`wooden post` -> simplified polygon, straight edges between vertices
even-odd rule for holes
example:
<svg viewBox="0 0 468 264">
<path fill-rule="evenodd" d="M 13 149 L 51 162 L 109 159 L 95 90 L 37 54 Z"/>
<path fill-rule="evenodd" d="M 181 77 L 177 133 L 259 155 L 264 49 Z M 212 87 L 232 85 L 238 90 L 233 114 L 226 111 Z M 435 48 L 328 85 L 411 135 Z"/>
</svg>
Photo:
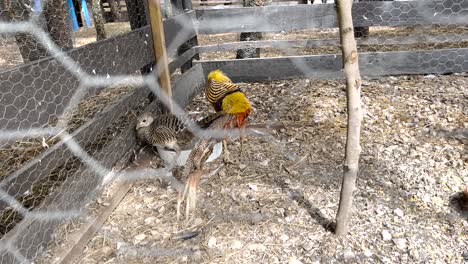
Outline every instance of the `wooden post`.
<svg viewBox="0 0 468 264">
<path fill-rule="evenodd" d="M 337 235 L 345 235 L 348 230 L 349 221 L 351 217 L 353 197 L 353 193 L 359 168 L 359 158 L 361 149 L 360 144 L 360 129 L 362 117 L 361 101 L 360 96 L 361 84 L 361 80 L 358 61 L 358 54 L 353 30 L 352 11 L 352 0 L 337 0 L 337 13 L 339 22 L 340 36 L 342 48 L 342 54 L 344 70 L 346 81 L 348 118 L 344 168 L 342 185 L 341 189 L 339 206 L 336 218 L 337 225 L 335 231 Z"/>
<path fill-rule="evenodd" d="M 159 74 L 159 79 L 162 90 L 166 93 L 169 98 L 173 97 L 172 96 L 168 64 L 167 53 L 165 45 L 165 39 L 164 32 L 161 9 L 160 5 L 159 0 L 148 0 L 150 22 L 152 34 L 154 54 L 155 54 L 156 65 L 160 66 L 152 70 Z"/>
</svg>

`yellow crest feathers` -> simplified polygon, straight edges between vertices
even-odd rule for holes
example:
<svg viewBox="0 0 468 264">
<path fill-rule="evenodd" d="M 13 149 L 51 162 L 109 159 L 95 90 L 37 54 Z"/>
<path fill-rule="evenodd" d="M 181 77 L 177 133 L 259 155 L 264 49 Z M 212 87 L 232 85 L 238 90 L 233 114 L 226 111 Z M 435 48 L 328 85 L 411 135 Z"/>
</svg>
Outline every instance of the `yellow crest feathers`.
<svg viewBox="0 0 468 264">
<path fill-rule="evenodd" d="M 213 79 L 219 82 L 232 82 L 230 78 L 220 70 L 218 69 L 211 71 L 208 75 L 208 81 L 212 80 Z"/>
<path fill-rule="evenodd" d="M 248 114 L 253 111 L 253 109 L 249 101 L 243 92 L 235 92 L 233 93 L 228 95 L 223 99 L 222 104 L 222 110 L 226 113 L 230 114 L 234 114 L 247 113 Z"/>
</svg>

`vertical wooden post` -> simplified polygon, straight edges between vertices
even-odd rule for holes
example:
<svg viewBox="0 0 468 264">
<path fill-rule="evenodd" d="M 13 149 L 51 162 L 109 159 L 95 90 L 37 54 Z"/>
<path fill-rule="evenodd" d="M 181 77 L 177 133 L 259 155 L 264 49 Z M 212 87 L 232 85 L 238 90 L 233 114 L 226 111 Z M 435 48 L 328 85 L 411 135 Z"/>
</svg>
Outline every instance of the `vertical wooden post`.
<svg viewBox="0 0 468 264">
<path fill-rule="evenodd" d="M 357 48 L 353 30 L 352 9 L 352 0 L 337 0 L 337 10 L 339 25 L 344 70 L 346 81 L 348 118 L 344 168 L 342 185 L 341 189 L 339 206 L 336 218 L 337 225 L 335 231 L 337 235 L 345 235 L 348 230 L 349 221 L 351 217 L 353 197 L 353 193 L 359 168 L 359 158 L 361 149 L 360 144 L 360 131 L 362 116 L 360 93 L 361 89 L 361 80 L 359 68 Z"/>
<path fill-rule="evenodd" d="M 152 70 L 159 74 L 159 79 L 161 87 L 168 97 L 171 98 L 172 94 L 169 72 L 167 55 L 162 17 L 160 4 L 158 0 L 148 0 L 149 13 L 151 29 L 152 33 L 153 45 L 156 63 L 159 67 Z"/>
</svg>

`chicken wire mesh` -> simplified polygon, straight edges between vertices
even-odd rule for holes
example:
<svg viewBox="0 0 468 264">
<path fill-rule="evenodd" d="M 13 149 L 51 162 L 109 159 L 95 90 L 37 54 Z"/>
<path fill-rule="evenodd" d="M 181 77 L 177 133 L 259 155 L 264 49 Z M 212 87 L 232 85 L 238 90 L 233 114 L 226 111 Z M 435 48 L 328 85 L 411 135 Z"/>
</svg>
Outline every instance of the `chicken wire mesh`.
<svg viewBox="0 0 468 264">
<path fill-rule="evenodd" d="M 41 253 L 52 243 L 50 239 L 58 224 L 84 215 L 85 205 L 93 200 L 116 161 L 123 157 L 123 153 L 114 151 L 117 147 L 122 150 L 130 151 L 137 142 L 130 140 L 117 141 L 115 137 L 128 137 L 132 121 L 149 103 L 148 90 L 141 87 L 146 84 L 158 95 L 158 89 L 153 80 L 141 78 L 141 73 L 151 72 L 153 54 L 146 10 L 146 0 L 126 1 L 126 7 L 133 32 L 64 53 L 73 47 L 70 24 L 62 17 L 48 17 L 47 12 L 55 13 L 68 12 L 64 1 L 47 1 L 52 8 L 44 10 L 44 15 L 34 15 L 29 2 L 24 0 L 2 2 L 0 29 L 3 47 L 0 51 L 8 57 L 12 48 L 23 58 L 2 63 L 0 75 L 0 101 L 1 159 L 0 168 L 1 207 L 0 224 L 2 262 L 28 262 Z M 365 5 L 357 5 L 353 11 L 361 28 L 358 43 L 360 52 L 426 50 L 419 53 L 412 53 L 410 60 L 416 62 L 416 67 L 437 73 L 466 71 L 468 67 L 467 52 L 456 48 L 466 48 L 468 43 L 466 22 L 458 19 L 468 15 L 468 2 L 463 0 L 395 2 L 390 3 L 376 2 Z M 278 49 L 270 48 L 262 49 L 262 56 L 314 54 L 340 54 L 336 31 L 319 29 L 293 33 L 294 39 L 335 39 L 332 46 L 317 45 L 311 48 L 299 48 L 289 43 Z M 293 60 L 297 67 L 305 73 L 315 71 L 303 60 Z M 186 21 L 179 21 L 181 30 L 176 34 L 184 38 L 185 31 L 191 31 Z M 377 66 L 386 63 L 375 58 L 364 63 Z M 409 55 L 396 53 L 393 60 L 407 60 Z M 195 44 L 192 38 L 190 46 L 179 49 L 179 55 Z M 9 70 L 5 69 L 27 62 L 32 63 Z M 266 33 L 267 37 L 280 38 L 280 34 Z M 227 58 L 235 56 L 235 52 L 225 52 Z M 140 254 L 155 255 L 150 251 L 141 250 Z M 176 114 L 183 114 L 183 109 L 176 109 Z M 425 13 L 418 12 L 422 6 Z M 230 40 L 221 38 L 222 42 Z"/>
</svg>

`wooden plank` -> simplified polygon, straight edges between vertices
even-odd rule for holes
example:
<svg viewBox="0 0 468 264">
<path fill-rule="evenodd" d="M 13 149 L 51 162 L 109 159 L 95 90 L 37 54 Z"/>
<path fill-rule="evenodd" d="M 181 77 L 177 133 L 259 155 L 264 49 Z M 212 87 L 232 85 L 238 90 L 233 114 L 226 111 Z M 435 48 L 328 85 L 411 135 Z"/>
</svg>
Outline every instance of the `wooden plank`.
<svg viewBox="0 0 468 264">
<path fill-rule="evenodd" d="M 193 5 L 196 6 L 204 6 L 202 5 L 209 6 L 223 4 L 228 4 L 229 6 L 228 8 L 233 5 L 238 5 L 242 6 L 243 5 L 243 1 L 237 0 L 231 0 L 233 1 L 225 0 L 210 0 L 206 1 L 193 1 Z M 271 0 L 268 2 L 279 3 L 283 3 L 288 4 L 291 2 L 297 3 L 299 1 L 295 0 Z"/>
<path fill-rule="evenodd" d="M 198 54 L 196 49 L 194 48 L 190 48 L 190 49 L 186 51 L 180 55 L 175 58 L 170 64 L 169 62 L 169 69 L 170 73 L 172 73 L 178 68 L 182 66 L 189 61 L 195 56 Z"/>
<path fill-rule="evenodd" d="M 297 47 L 306 48 L 313 48 L 325 46 L 339 46 L 340 42 L 339 39 L 311 39 L 307 40 L 274 40 L 252 41 L 235 42 L 207 45 L 194 47 L 198 53 L 218 52 L 249 48 L 275 48 L 280 49 Z M 357 40 L 358 45 L 409 45 L 425 43 L 447 43 L 468 41 L 468 34 L 451 34 L 449 35 L 416 35 L 392 37 L 371 37 Z"/>
<path fill-rule="evenodd" d="M 468 34 L 441 34 L 439 35 L 413 35 L 407 36 L 387 37 L 383 36 L 381 37 L 371 37 L 367 38 L 357 39 L 357 43 L 359 46 L 368 45 L 410 45 L 431 43 L 436 44 L 450 43 L 454 43 L 468 41 Z"/>
<path fill-rule="evenodd" d="M 235 42 L 216 44 L 194 47 L 198 53 L 221 52 L 249 48 L 276 48 L 280 49 L 296 47 L 311 48 L 325 46 L 334 46 L 339 45 L 339 39 L 311 39 L 309 40 L 272 40 L 250 41 Z"/>
<path fill-rule="evenodd" d="M 55 259 L 54 263 L 56 264 L 75 263 L 83 252 L 89 242 L 101 228 L 126 195 L 133 185 L 133 180 L 118 179 L 108 187 L 106 192 L 111 195 L 102 203 L 107 203 L 108 205 L 99 207 L 101 210 L 85 221 L 82 227 L 67 235 L 67 240 L 61 250 L 54 254 Z M 150 163 L 154 154 L 148 152 L 139 153 L 137 158 L 130 167 L 126 169 L 122 173 L 128 172 L 139 169 L 150 168 Z M 123 160 L 126 166 L 128 162 L 128 158 Z"/>
<path fill-rule="evenodd" d="M 205 79 L 202 66 L 197 64 L 186 72 L 179 78 L 175 80 L 176 84 L 175 88 L 178 88 L 173 90 L 173 97 L 175 101 L 178 105 L 183 106 L 187 105 L 192 99 L 195 95 L 203 89 L 205 83 Z"/>
<path fill-rule="evenodd" d="M 236 82 L 250 82 L 300 78 L 319 79 L 332 79 L 343 78 L 342 71 L 342 64 L 341 55 L 314 55 L 310 56 L 299 56 L 268 58 L 233 60 L 211 61 L 203 61 L 199 62 L 203 67 L 205 77 L 212 70 L 220 68 Z M 461 48 L 457 49 L 447 49 L 415 51 L 382 52 L 374 53 L 361 53 L 359 56 L 360 68 L 363 76 L 374 77 L 405 74 L 441 74 L 468 71 L 468 48 Z"/>
<path fill-rule="evenodd" d="M 148 0 L 149 4 L 149 12 L 152 35 L 155 60 L 157 63 L 158 68 L 154 71 L 158 76 L 161 87 L 161 89 L 165 92 L 167 96 L 172 97 L 172 92 L 169 73 L 167 53 L 166 50 L 165 38 L 164 29 L 162 21 L 163 21 L 159 0 Z M 168 108 L 172 109 L 171 106 Z"/>
<path fill-rule="evenodd" d="M 86 204 L 96 197 L 102 186 L 103 178 L 92 169 L 82 165 L 79 170 L 72 175 L 57 189 L 53 195 L 48 196 L 38 209 L 42 211 L 47 210 L 69 210 L 71 209 L 82 210 Z M 0 243 L 10 243 L 16 247 L 22 255 L 30 259 L 34 258 L 44 250 L 53 238 L 53 231 L 65 221 L 42 221 L 28 218 L 19 223 L 17 226 L 0 240 Z M 132 124 L 106 146 L 93 156 L 100 161 L 102 166 L 110 168 L 136 145 L 136 138 L 134 134 L 134 127 L 136 120 Z M 201 65 L 196 65 L 175 81 L 173 89 L 174 93 L 173 98 L 180 105 L 184 107 L 190 102 L 197 92 L 203 89 L 204 84 Z M 97 230 L 97 227 L 84 230 L 83 236 L 79 236 L 78 242 L 86 245 L 86 241 L 90 239 Z M 0 257 L 0 263 L 14 263 L 13 255 L 9 254 L 2 254 Z M 105 216 L 110 214 L 107 210 L 97 223 L 104 221 Z M 70 257 L 76 256 L 76 250 L 70 250 Z M 121 191 L 124 192 L 126 187 L 123 185 Z M 74 245 L 79 248 L 83 245 Z"/>
<path fill-rule="evenodd" d="M 102 186 L 103 178 L 92 169 L 90 169 L 83 165 L 79 170 L 69 177 L 56 192 L 46 198 L 37 210 L 57 210 L 61 211 L 74 210 L 83 210 L 85 206 L 91 199 L 95 197 Z M 49 243 L 53 238 L 54 229 L 65 222 L 58 220 L 38 220 L 26 217 L 23 221 L 16 225 L 14 229 L 4 236 L 0 241 L 8 241 L 14 245 L 24 257 L 31 260 L 41 254 L 41 248 L 46 249 Z M 105 147 L 93 156 L 104 166 L 108 168 L 113 166 L 119 159 L 135 145 L 136 141 L 133 130 L 129 128 L 116 137 L 107 147 Z M 0 263 L 15 263 L 9 261 L 7 254 L 0 256 Z M 119 149 L 119 151 L 114 150 Z"/>
<path fill-rule="evenodd" d="M 191 2 L 195 5 L 200 5 L 202 4 L 209 5 L 228 4 L 241 4 L 244 2 L 240 0 L 226 1 L 222 1 L 222 0 L 220 1 L 193 1 Z"/>
<path fill-rule="evenodd" d="M 177 15 L 164 20 L 164 31 L 168 56 L 172 57 L 173 56 L 177 55 L 177 50 L 179 46 L 188 41 L 197 35 L 196 28 L 194 23 L 195 17 L 195 11 L 191 10 L 183 14 Z"/>
<path fill-rule="evenodd" d="M 69 150 L 64 142 L 60 141 L 7 177 L 0 184 L 0 188 L 15 198 L 18 198 L 31 188 L 32 185 L 44 178 L 49 176 L 51 172 L 63 164 L 73 156 L 73 153 Z M 137 90 L 125 96 L 116 103 L 105 108 L 100 114 L 89 121 L 71 134 L 72 137 L 83 146 L 90 144 L 96 137 L 100 135 L 105 128 L 121 117 L 127 110 L 135 107 L 142 98 L 146 97 L 150 93 L 145 89 L 138 88 Z M 8 205 L 2 200 L 0 200 L 0 210 L 4 210 Z"/>
<path fill-rule="evenodd" d="M 205 9 L 196 10 L 199 34 L 210 34 L 234 32 L 274 32 L 323 28 L 336 28 L 338 24 L 334 4 L 322 4 L 318 5 L 272 6 L 249 8 Z M 420 0 L 416 1 L 391 1 L 361 2 L 353 4 L 353 20 L 354 26 L 400 26 L 423 25 L 452 25 L 457 26 L 466 25 L 468 12 L 466 8 L 468 0 L 437 0 L 433 1 Z"/>
</svg>

